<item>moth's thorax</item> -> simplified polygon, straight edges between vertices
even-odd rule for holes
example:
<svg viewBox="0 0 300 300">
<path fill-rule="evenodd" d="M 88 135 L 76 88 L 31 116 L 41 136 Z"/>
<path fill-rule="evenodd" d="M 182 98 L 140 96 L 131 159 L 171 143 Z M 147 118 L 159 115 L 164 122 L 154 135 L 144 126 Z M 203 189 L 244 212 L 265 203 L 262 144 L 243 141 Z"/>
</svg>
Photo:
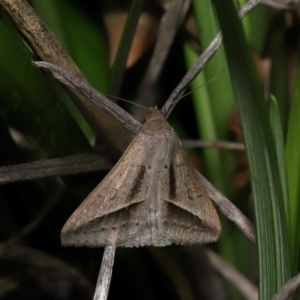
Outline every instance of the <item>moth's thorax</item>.
<svg viewBox="0 0 300 300">
<path fill-rule="evenodd" d="M 141 132 L 148 135 L 152 135 L 155 133 L 162 131 L 166 131 L 173 132 L 173 130 L 165 119 L 165 115 L 162 112 L 155 108 L 151 108 L 147 114 L 146 117 L 146 121 L 143 127 L 142 126 Z"/>
</svg>

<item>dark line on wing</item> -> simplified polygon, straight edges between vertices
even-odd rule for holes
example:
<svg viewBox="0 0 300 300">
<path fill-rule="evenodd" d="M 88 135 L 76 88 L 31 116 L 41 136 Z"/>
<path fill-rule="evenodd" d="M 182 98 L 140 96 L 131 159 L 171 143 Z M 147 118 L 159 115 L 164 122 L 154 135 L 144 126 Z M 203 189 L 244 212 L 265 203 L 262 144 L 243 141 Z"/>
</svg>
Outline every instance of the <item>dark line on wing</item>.
<svg viewBox="0 0 300 300">
<path fill-rule="evenodd" d="M 171 162 L 169 169 L 169 198 L 171 199 L 175 198 L 176 192 L 176 182 L 174 166 Z"/>
<path fill-rule="evenodd" d="M 129 196 L 129 199 L 132 199 L 140 192 L 142 183 L 146 172 L 146 169 L 144 165 L 142 165 L 139 170 L 134 182 L 134 184 L 131 189 Z"/>
</svg>

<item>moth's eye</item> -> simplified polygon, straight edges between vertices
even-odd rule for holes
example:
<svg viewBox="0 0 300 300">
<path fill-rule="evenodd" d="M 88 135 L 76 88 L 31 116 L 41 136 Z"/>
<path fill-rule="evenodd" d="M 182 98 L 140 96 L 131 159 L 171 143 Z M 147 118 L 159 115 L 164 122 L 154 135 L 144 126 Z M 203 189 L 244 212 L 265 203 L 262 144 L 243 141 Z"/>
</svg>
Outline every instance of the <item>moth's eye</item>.
<svg viewBox="0 0 300 300">
<path fill-rule="evenodd" d="M 166 165 L 163 167 L 166 169 L 169 167 Z"/>
<path fill-rule="evenodd" d="M 151 167 L 152 166 L 148 165 L 148 169 L 151 169 Z"/>
<path fill-rule="evenodd" d="M 139 222 L 137 222 L 136 225 L 137 227 L 139 224 Z"/>
</svg>

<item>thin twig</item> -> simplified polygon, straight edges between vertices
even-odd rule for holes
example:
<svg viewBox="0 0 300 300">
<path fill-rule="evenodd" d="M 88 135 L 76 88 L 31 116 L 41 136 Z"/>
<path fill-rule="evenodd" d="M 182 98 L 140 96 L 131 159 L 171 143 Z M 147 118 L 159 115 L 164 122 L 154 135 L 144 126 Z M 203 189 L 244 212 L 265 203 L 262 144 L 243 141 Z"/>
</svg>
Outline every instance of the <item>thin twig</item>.
<svg viewBox="0 0 300 300">
<path fill-rule="evenodd" d="M 96 288 L 93 300 L 106 300 L 108 295 L 110 283 L 111 282 L 112 270 L 113 267 L 116 248 L 115 246 L 108 246 L 104 248 L 104 252 L 102 261 L 98 278 L 96 286 Z"/>
<path fill-rule="evenodd" d="M 218 141 L 211 142 L 211 141 L 191 140 L 184 140 L 182 141 L 186 149 L 187 148 L 216 148 L 230 150 L 244 151 L 245 149 L 244 145 L 241 143 L 236 142 Z"/>
<path fill-rule="evenodd" d="M 244 298 L 244 299 L 251 300 L 257 300 L 258 298 L 258 292 L 257 287 L 246 278 L 239 272 L 234 268 L 233 269 L 232 265 L 226 262 L 219 256 L 212 251 L 208 249 L 206 249 L 206 253 L 213 267 L 225 278 L 234 285 L 235 288 L 241 293 Z"/>
<path fill-rule="evenodd" d="M 8 243 L 10 244 L 17 243 L 21 240 L 23 239 L 35 230 L 44 220 L 54 207 L 62 198 L 66 193 L 67 189 L 67 187 L 66 186 L 62 186 L 56 191 L 54 193 L 50 198 L 44 207 L 34 219 L 27 225 L 17 234 L 9 239 Z"/>
<path fill-rule="evenodd" d="M 217 190 L 203 175 L 198 172 L 198 175 L 201 181 L 204 185 L 208 192 L 209 197 L 213 200 L 227 218 L 233 222 L 246 236 L 251 242 L 256 243 L 256 237 L 253 224 L 250 221 L 234 204 Z"/>
<path fill-rule="evenodd" d="M 218 33 L 216 36 L 206 49 L 202 53 L 194 64 L 188 71 L 184 77 L 174 90 L 162 108 L 162 112 L 168 116 L 174 107 L 173 103 L 176 99 L 180 97 L 191 81 L 201 72 L 212 57 L 219 47 L 222 41 L 222 34 Z M 261 0 L 251 0 L 245 5 L 243 6 L 239 12 L 239 16 L 241 19 L 257 5 Z"/>
<path fill-rule="evenodd" d="M 295 10 L 298 10 L 299 8 L 299 1 L 297 0 L 261 0 L 261 3 L 265 5 L 270 6 L 277 9 Z"/>
<path fill-rule="evenodd" d="M 102 164 L 103 160 L 99 157 L 99 165 L 97 156 L 93 154 L 81 154 L 59 159 L 55 159 L 13 166 L 0 167 L 0 180 L 4 183 L 25 180 L 43 178 L 50 176 L 58 176 L 74 174 L 84 172 L 100 170 L 102 168 L 107 170 L 111 168 L 110 164 L 106 163 L 105 168 Z M 229 219 L 234 222 L 239 229 L 253 242 L 255 242 L 255 237 L 254 228 L 251 222 L 243 215 L 239 209 L 235 206 L 223 195 L 203 176 L 199 172 L 199 177 L 201 181 L 207 189 L 210 197 L 220 208 L 224 215 Z M 9 169 L 16 169 L 10 172 Z M 79 160 L 76 159 L 78 156 Z"/>
<path fill-rule="evenodd" d="M 289 298 L 300 286 L 300 274 L 298 274 L 290 280 L 283 286 L 280 289 L 273 297 L 272 300 L 284 300 L 289 299 Z"/>
<path fill-rule="evenodd" d="M 88 172 L 102 170 L 109 170 L 113 165 L 103 158 L 97 155 L 90 153 L 81 154 L 60 158 L 51 159 L 29 163 L 0 167 L 0 184 L 6 184 L 20 181 L 33 180 L 44 178 L 52 176 L 58 176 L 78 174 Z"/>
<path fill-rule="evenodd" d="M 190 5 L 190 0 L 179 0 L 175 1 L 172 1 L 167 4 L 169 4 L 161 20 L 160 28 L 154 50 L 148 67 L 140 85 L 137 93 L 136 102 L 144 107 L 152 107 L 153 105 L 152 101 L 155 100 L 153 98 L 156 83 L 163 67 L 168 54 L 172 45 L 175 35 L 185 16 L 187 12 Z M 133 115 L 137 120 L 142 121 L 145 115 L 145 111 L 137 107 L 133 110 Z"/>
<path fill-rule="evenodd" d="M 70 87 L 74 89 L 83 95 L 114 118 L 119 121 L 122 125 L 130 131 L 136 134 L 142 125 L 129 114 L 114 103 L 109 99 L 97 91 L 89 85 L 59 67 L 49 63 L 40 61 L 35 63 L 38 67 L 51 72 L 54 77 L 59 81 L 65 85 Z"/>
</svg>

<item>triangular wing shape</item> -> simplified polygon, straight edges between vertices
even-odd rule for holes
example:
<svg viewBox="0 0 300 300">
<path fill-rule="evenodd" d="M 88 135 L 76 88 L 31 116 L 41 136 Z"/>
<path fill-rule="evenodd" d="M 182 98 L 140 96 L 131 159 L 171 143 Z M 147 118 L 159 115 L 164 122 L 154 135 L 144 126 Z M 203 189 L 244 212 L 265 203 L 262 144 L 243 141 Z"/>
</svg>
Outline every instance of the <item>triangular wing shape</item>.
<svg viewBox="0 0 300 300">
<path fill-rule="evenodd" d="M 168 175 L 164 176 L 165 184 L 165 188 L 163 194 L 164 203 L 161 223 L 163 235 L 172 243 L 181 244 L 198 244 L 212 242 L 217 240 L 221 231 L 221 227 L 219 219 L 215 209 L 205 189 L 201 183 L 192 166 L 185 150 L 180 140 L 177 137 L 174 149 L 173 157 L 168 170 Z"/>
<path fill-rule="evenodd" d="M 70 217 L 64 226 L 61 233 L 61 240 L 63 245 L 83 246 L 98 247 L 115 244 L 125 244 L 127 239 L 133 239 L 144 222 L 145 211 L 145 197 L 144 199 L 146 185 L 142 185 L 146 172 L 144 163 L 145 157 L 145 153 L 142 141 L 143 135 L 137 135 L 122 157 L 115 166 L 105 178 L 91 193 Z"/>
<path fill-rule="evenodd" d="M 198 244 L 215 241 L 219 236 L 221 229 L 220 222 L 214 207 L 192 166 L 180 140 L 158 110 L 151 109 L 149 118 L 114 168 L 78 208 L 72 215 L 62 229 L 61 238 L 63 245 L 86 246 L 94 247 L 111 245 L 132 247 L 145 245 L 164 246 L 172 243 L 181 244 Z"/>
</svg>

